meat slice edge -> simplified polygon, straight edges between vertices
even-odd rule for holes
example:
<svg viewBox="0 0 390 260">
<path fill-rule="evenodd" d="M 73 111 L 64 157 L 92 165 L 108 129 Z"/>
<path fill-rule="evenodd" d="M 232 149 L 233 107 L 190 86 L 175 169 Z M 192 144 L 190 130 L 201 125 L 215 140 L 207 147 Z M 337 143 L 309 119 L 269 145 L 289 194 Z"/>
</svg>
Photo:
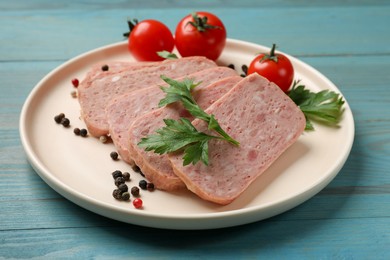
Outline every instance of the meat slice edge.
<svg viewBox="0 0 390 260">
<path fill-rule="evenodd" d="M 199 163 L 193 165 L 183 166 L 182 153 L 170 154 L 169 158 L 175 174 L 181 178 L 187 188 L 205 200 L 224 205 L 231 203 L 257 178 L 290 146 L 299 138 L 305 127 L 305 118 L 302 112 L 288 96 L 277 86 L 257 74 L 252 74 L 241 81 L 228 93 L 208 108 L 206 112 L 214 115 L 222 127 L 227 133 L 240 142 L 239 148 L 224 141 L 212 139 L 209 143 L 209 166 Z M 203 121 L 196 119 L 192 123 L 199 131 L 208 132 L 207 126 Z"/>
<path fill-rule="evenodd" d="M 163 74 L 172 78 L 178 78 L 208 68 L 217 66 L 214 62 L 203 57 L 189 57 L 175 60 L 167 60 L 155 66 L 134 71 L 125 71 L 94 80 L 89 87 L 79 87 L 78 92 L 78 98 L 81 109 L 81 115 L 91 135 L 97 137 L 108 134 L 108 124 L 105 115 L 105 109 L 110 100 L 114 98 L 135 90 L 152 86 L 156 84 L 164 84 L 160 77 Z"/>
</svg>

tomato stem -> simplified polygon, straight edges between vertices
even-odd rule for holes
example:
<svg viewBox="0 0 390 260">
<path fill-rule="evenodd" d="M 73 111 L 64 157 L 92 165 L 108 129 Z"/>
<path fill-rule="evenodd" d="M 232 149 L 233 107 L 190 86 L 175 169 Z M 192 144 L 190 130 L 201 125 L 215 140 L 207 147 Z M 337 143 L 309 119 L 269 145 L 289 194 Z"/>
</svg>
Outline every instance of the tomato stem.
<svg viewBox="0 0 390 260">
<path fill-rule="evenodd" d="M 274 57 L 275 55 L 276 44 L 274 43 L 273 43 L 270 53 L 270 57 Z"/>
<path fill-rule="evenodd" d="M 276 44 L 273 43 L 270 53 L 271 54 L 265 54 L 261 60 L 259 61 L 260 63 L 264 61 L 271 60 L 277 63 L 278 61 L 278 57 L 276 53 L 275 55 Z"/>
<path fill-rule="evenodd" d="M 129 28 L 129 32 L 123 33 L 123 36 L 127 38 L 128 38 L 131 32 L 138 23 L 138 19 L 133 19 L 133 21 L 131 21 L 128 17 L 127 23 Z"/>
<path fill-rule="evenodd" d="M 196 12 L 194 12 L 191 14 L 194 21 L 189 21 L 186 25 L 190 24 L 196 28 L 199 32 L 203 32 L 207 30 L 208 29 L 221 29 L 219 28 L 221 27 L 208 24 L 207 23 L 208 19 L 207 16 L 201 17 L 200 18 Z"/>
</svg>

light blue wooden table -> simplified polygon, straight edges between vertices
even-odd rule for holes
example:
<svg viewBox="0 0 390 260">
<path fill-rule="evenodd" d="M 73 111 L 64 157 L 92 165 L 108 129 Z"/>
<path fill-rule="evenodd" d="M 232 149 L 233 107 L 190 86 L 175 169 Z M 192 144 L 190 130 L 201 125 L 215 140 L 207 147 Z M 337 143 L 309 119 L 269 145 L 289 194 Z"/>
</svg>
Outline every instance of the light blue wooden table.
<svg viewBox="0 0 390 260">
<path fill-rule="evenodd" d="M 0 258 L 45 258 L 49 259 L 68 258 L 82 259 L 135 258 L 202 258 L 316 259 L 390 259 L 390 7 L 390 1 L 296 1 L 252 1 L 248 0 L 210 1 L 80 1 L 76 5 L 69 1 L 7 1 L 1 0 L 0 5 L 0 247 Z M 173 231 L 148 228 L 121 223 L 92 213 L 64 199 L 41 180 L 28 163 L 19 139 L 18 122 L 22 105 L 35 84 L 50 71 L 69 59 L 91 49 L 123 40 L 121 36 L 126 29 L 126 17 L 152 18 L 164 21 L 173 31 L 178 20 L 195 9 L 215 12 L 225 22 L 229 37 L 271 46 L 275 41 L 286 52 L 302 60 L 320 71 L 336 84 L 348 100 L 355 117 L 356 135 L 351 154 L 338 176 L 321 192 L 305 203 L 285 213 L 260 222 L 231 228 L 201 231 Z"/>
</svg>

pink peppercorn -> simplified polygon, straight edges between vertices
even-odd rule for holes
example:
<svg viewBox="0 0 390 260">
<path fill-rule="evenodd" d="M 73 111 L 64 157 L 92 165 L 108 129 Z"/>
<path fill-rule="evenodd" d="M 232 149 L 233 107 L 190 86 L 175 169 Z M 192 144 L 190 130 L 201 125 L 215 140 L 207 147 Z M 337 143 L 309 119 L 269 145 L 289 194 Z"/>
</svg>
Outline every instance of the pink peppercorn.
<svg viewBox="0 0 390 260">
<path fill-rule="evenodd" d="M 142 207 L 143 203 L 143 201 L 141 199 L 137 198 L 133 200 L 133 206 L 138 209 Z"/>
<path fill-rule="evenodd" d="M 73 80 L 71 81 L 73 86 L 76 88 L 79 86 L 79 80 L 77 78 L 73 78 L 75 79 L 71 79 Z"/>
</svg>

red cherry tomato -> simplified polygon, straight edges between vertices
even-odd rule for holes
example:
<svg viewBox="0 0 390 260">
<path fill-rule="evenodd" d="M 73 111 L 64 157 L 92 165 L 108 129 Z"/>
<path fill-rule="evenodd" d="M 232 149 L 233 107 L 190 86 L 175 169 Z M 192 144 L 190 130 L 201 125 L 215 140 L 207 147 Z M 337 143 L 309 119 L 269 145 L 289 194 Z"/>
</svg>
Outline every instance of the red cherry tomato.
<svg viewBox="0 0 390 260">
<path fill-rule="evenodd" d="M 175 43 L 178 51 L 182 57 L 193 56 L 204 56 L 212 60 L 216 60 L 222 52 L 226 43 L 226 30 L 221 20 L 213 14 L 208 12 L 196 12 L 185 17 L 178 23 L 175 34 Z"/>
<path fill-rule="evenodd" d="M 173 36 L 171 32 L 167 26 L 160 22 L 156 20 L 145 20 L 138 23 L 137 20 L 134 20 L 135 24 L 128 20 L 130 30 L 128 40 L 128 48 L 131 53 L 137 60 L 142 61 L 159 61 L 165 59 L 159 56 L 158 56 L 157 52 L 166 50 L 164 51 L 172 52 L 174 45 L 174 41 Z"/>
<path fill-rule="evenodd" d="M 280 87 L 284 92 L 288 91 L 293 81 L 294 75 L 294 69 L 292 64 L 288 58 L 284 55 L 279 53 L 275 53 L 276 44 L 273 44 L 270 54 L 261 54 L 254 58 L 254 59 L 250 64 L 248 68 L 248 75 L 256 72 L 260 75 L 266 78 Z"/>
</svg>

